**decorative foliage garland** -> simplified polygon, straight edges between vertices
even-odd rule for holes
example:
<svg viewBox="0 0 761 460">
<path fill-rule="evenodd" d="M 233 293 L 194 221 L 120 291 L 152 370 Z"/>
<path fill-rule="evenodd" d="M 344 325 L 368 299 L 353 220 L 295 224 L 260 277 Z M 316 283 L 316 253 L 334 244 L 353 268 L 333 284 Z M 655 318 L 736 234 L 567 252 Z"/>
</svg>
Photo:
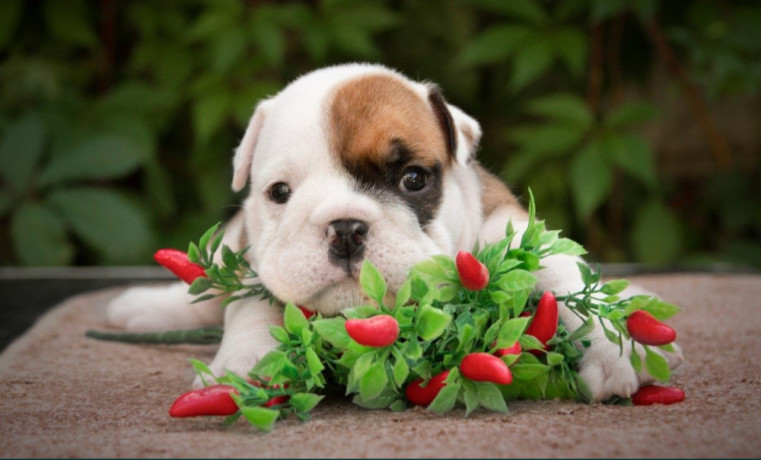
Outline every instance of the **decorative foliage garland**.
<svg viewBox="0 0 761 460">
<path fill-rule="evenodd" d="M 600 272 L 580 263 L 579 270 L 584 286 L 578 293 L 537 293 L 535 272 L 541 269 L 541 259 L 555 254 L 582 255 L 586 251 L 577 243 L 545 228 L 544 222 L 535 218 L 534 196 L 530 197 L 528 226 L 516 248 L 511 248 L 517 234 L 509 223 L 503 240 L 468 253 L 460 252 L 455 260 L 439 255 L 418 263 L 398 290 L 393 303 L 388 303 L 387 285 L 382 275 L 368 260 L 363 263 L 358 282 L 371 303 L 344 310 L 339 317 L 325 318 L 289 303 L 284 308 L 284 326 L 270 326 L 270 333 L 281 345 L 263 357 L 245 377 L 230 373 L 216 378 L 204 363 L 192 359 L 192 365 L 208 387 L 181 395 L 170 412 L 173 416 L 228 415 L 228 424 L 242 416 L 259 429 L 270 430 L 276 420 L 293 414 L 305 422 L 329 385 L 344 389 L 357 405 L 370 409 L 405 410 L 410 403 L 425 406 L 435 413 L 445 413 L 461 402 L 467 414 L 480 407 L 506 413 L 509 400 L 562 398 L 590 402 L 590 395 L 577 369 L 589 340 L 585 339 L 597 322 L 609 340 L 623 349 L 624 341 L 632 341 L 631 364 L 638 373 L 644 365 L 649 374 L 663 383 L 671 378 L 668 363 L 653 347 L 673 352 L 674 331 L 660 321 L 674 315 L 680 308 L 652 297 L 639 296 L 623 299 L 618 296 L 629 284 L 624 279 L 602 283 Z M 190 263 L 202 266 L 204 274 L 193 280 L 188 292 L 199 295 L 196 302 L 228 294 L 222 305 L 248 297 L 274 298 L 259 282 L 244 257 L 246 249 L 236 252 L 221 244 L 222 234 L 216 225 L 204 234 L 197 246 L 191 242 L 187 256 Z M 583 323 L 571 333 L 558 318 L 557 301 L 562 301 Z M 657 387 L 652 396 L 642 401 L 677 402 L 673 387 L 663 400 Z M 189 268 L 181 261 L 165 265 L 182 278 Z M 644 364 L 634 349 L 635 339 L 645 348 Z M 221 245 L 221 265 L 212 261 Z"/>
</svg>

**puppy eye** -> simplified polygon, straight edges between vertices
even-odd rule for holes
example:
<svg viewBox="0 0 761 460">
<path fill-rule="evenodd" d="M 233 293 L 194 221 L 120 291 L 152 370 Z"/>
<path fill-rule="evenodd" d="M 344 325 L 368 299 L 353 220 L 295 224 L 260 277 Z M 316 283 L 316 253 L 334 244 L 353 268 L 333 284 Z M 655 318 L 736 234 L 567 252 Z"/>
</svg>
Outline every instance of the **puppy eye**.
<svg viewBox="0 0 761 460">
<path fill-rule="evenodd" d="M 428 184 L 428 173 L 420 167 L 410 167 L 405 172 L 400 182 L 400 187 L 402 191 L 414 192 L 422 190 Z"/>
<path fill-rule="evenodd" d="M 288 201 L 292 192 L 290 186 L 283 182 L 278 182 L 271 186 L 269 190 L 269 196 L 272 201 L 278 204 L 282 204 Z"/>
</svg>

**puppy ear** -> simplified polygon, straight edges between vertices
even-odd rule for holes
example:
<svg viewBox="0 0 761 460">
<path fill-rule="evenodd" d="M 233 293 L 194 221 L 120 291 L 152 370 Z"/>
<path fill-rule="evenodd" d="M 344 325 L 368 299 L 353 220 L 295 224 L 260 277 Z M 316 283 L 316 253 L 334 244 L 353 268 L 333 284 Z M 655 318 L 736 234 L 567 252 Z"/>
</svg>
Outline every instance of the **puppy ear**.
<svg viewBox="0 0 761 460">
<path fill-rule="evenodd" d="M 233 176 L 232 187 L 233 191 L 237 192 L 243 189 L 247 183 L 255 149 L 258 140 L 259 134 L 262 128 L 271 99 L 266 99 L 259 102 L 250 120 L 247 128 L 239 146 L 236 149 L 233 160 L 234 175 Z"/>
<path fill-rule="evenodd" d="M 468 164 L 475 156 L 482 133 L 480 124 L 474 119 L 455 106 L 447 103 L 438 87 L 428 84 L 429 92 L 428 98 L 444 134 L 448 149 L 454 160 L 463 166 Z"/>
</svg>

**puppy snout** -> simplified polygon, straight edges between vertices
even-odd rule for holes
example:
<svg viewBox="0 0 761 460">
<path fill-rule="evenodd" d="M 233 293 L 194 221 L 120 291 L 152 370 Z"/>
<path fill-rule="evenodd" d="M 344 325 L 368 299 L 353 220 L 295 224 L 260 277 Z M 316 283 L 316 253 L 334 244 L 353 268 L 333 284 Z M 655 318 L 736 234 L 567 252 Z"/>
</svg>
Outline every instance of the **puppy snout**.
<svg viewBox="0 0 761 460">
<path fill-rule="evenodd" d="M 362 256 L 365 247 L 365 243 L 369 229 L 367 224 L 363 221 L 352 219 L 341 219 L 330 222 L 326 233 L 329 243 L 329 258 L 332 263 L 343 266 L 349 261 L 356 259 Z"/>
</svg>

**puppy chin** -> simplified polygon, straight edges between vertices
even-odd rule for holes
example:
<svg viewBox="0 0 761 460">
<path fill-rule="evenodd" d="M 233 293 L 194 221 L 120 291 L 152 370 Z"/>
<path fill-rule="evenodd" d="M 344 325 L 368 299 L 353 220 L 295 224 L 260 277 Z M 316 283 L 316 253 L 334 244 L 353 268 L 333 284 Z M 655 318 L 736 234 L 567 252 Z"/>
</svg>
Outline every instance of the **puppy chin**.
<svg viewBox="0 0 761 460">
<path fill-rule="evenodd" d="M 338 283 L 327 287 L 310 297 L 304 306 L 311 310 L 319 312 L 326 316 L 335 316 L 345 309 L 359 305 L 368 301 L 368 299 L 361 290 L 358 280 L 348 278 Z"/>
</svg>

